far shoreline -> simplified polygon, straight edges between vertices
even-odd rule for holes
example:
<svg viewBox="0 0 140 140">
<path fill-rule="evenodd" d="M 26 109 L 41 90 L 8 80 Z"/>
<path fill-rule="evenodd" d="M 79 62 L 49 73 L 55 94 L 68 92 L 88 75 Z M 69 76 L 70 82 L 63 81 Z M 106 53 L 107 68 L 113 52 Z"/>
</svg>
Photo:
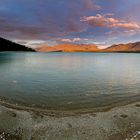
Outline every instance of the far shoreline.
<svg viewBox="0 0 140 140">
<path fill-rule="evenodd" d="M 113 52 L 109 51 L 107 52 L 101 51 L 97 52 L 89 51 L 77 51 L 69 52 L 65 51 L 67 52 L 63 51 L 56 51 L 44 52 L 36 51 L 32 52 L 24 51 L 0 51 L 0 53 L 47 53 L 45 54 L 50 53 L 107 53 L 120 54 L 118 53 L 124 54 L 122 53 L 129 54 L 139 54 L 140 52 L 140 51 L 136 52 L 130 51 L 111 51 Z"/>
</svg>

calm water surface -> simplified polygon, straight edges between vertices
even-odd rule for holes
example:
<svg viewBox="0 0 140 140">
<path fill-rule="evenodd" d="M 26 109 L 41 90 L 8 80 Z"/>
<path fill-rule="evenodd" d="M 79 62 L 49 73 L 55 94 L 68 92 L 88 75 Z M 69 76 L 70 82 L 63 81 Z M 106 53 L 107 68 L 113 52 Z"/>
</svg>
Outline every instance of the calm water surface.
<svg viewBox="0 0 140 140">
<path fill-rule="evenodd" d="M 140 54 L 114 53 L 22 53 L 8 52 L 0 53 L 0 94 L 1 98 L 5 98 L 9 100 L 28 105 L 44 107 L 51 109 L 64 110 L 89 109 L 97 107 L 101 107 L 110 105 L 115 103 L 119 103 L 131 100 L 140 100 Z"/>
</svg>

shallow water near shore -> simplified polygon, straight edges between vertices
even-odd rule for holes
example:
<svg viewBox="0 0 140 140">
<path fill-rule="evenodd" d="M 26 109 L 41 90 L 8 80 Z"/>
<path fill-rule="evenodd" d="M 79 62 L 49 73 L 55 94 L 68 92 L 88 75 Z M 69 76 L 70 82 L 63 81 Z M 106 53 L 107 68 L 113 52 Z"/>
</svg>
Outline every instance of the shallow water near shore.
<svg viewBox="0 0 140 140">
<path fill-rule="evenodd" d="M 26 105 L 36 107 L 36 106 L 59 111 L 68 110 L 76 110 L 98 108 L 120 103 L 131 101 L 135 101 L 140 100 L 140 62 L 140 55 L 135 53 L 134 54 L 124 53 L 28 53 L 4 52 L 0 54 L 0 97 L 5 99 Z"/>
</svg>

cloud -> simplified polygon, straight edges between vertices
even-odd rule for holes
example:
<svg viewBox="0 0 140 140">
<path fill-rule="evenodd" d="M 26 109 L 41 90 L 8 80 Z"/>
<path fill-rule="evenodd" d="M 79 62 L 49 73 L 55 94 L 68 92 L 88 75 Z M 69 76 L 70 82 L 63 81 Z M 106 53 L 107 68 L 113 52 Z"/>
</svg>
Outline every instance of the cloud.
<svg viewBox="0 0 140 140">
<path fill-rule="evenodd" d="M 93 3 L 93 0 L 60 0 L 62 1 L 54 0 L 19 0 L 0 0 L 0 34 L 5 37 L 13 37 L 21 39 L 29 39 L 27 38 L 34 39 L 44 39 L 55 38 L 71 34 L 73 33 L 82 32 L 86 30 L 86 26 L 82 23 L 79 21 L 80 17 L 84 16 L 86 13 L 92 11 L 90 10 L 95 10 L 99 9 L 99 6 Z"/>
<path fill-rule="evenodd" d="M 140 29 L 140 25 L 138 23 L 129 21 L 121 20 L 116 18 L 110 17 L 113 15 L 109 14 L 101 15 L 102 14 L 98 14 L 95 16 L 86 16 L 82 18 L 81 19 L 82 22 L 85 22 L 89 25 L 95 27 L 99 27 L 114 28 L 120 28 L 126 30 L 136 30 Z"/>
<path fill-rule="evenodd" d="M 79 37 L 75 38 L 58 38 L 57 41 L 59 43 L 77 43 L 84 44 L 82 43 L 87 44 L 90 42 L 94 42 L 96 41 L 92 38 L 82 38 Z"/>
<path fill-rule="evenodd" d="M 49 43 L 51 44 L 53 42 L 58 41 L 58 44 L 62 39 L 62 42 L 87 43 L 93 43 L 96 41 L 98 42 L 106 40 L 111 36 L 120 37 L 120 39 L 124 39 L 121 34 L 125 34 L 130 36 L 136 35 L 139 36 L 140 25 L 139 24 L 140 20 L 139 15 L 140 17 L 138 6 L 140 3 L 140 1 L 134 2 L 130 0 L 107 1 L 99 0 L 0 0 L 0 36 L 13 40 L 17 39 L 22 40 L 18 43 L 26 44 L 26 42 L 21 42 L 27 39 L 27 45 L 33 45 L 40 44 L 40 42 L 34 42 L 34 40 L 38 40 L 53 41 Z M 124 16 L 126 20 L 122 20 Z M 125 4 L 125 7 L 120 6 Z M 106 13 L 112 13 L 110 14 L 104 14 Z M 101 13 L 103 14 L 96 14 Z M 90 15 L 95 14 L 92 16 Z"/>
<path fill-rule="evenodd" d="M 71 43 L 78 42 L 86 39 L 78 38 L 71 38 L 73 39 L 65 38 L 61 38 L 63 39 L 59 39 L 59 41 L 64 42 Z"/>
<path fill-rule="evenodd" d="M 85 7 L 86 8 L 89 10 L 100 10 L 101 8 L 101 6 L 94 4 L 92 0 L 83 0 Z"/>
<path fill-rule="evenodd" d="M 12 41 L 16 42 L 16 43 L 20 44 L 33 48 L 35 48 L 41 45 L 47 44 L 49 46 L 53 46 L 57 44 L 58 43 L 54 40 L 41 40 L 33 39 L 35 40 L 28 39 L 30 40 L 22 39 L 13 39 Z"/>
<path fill-rule="evenodd" d="M 128 37 L 136 35 L 139 35 L 140 34 L 140 30 L 122 30 L 124 31 L 120 30 L 122 31 L 118 30 L 112 30 L 110 31 L 105 33 L 106 36 L 110 38 L 116 38 L 120 37 L 118 38 L 122 37 L 125 38 L 123 37 Z"/>
<path fill-rule="evenodd" d="M 140 29 L 140 25 L 134 22 L 127 22 L 129 23 L 125 22 L 120 23 L 122 22 L 118 23 L 120 22 L 117 23 L 112 25 L 112 27 L 119 27 L 127 30 L 131 30 Z"/>
<path fill-rule="evenodd" d="M 58 41 L 58 43 L 69 43 L 82 44 L 94 44 L 98 46 L 100 48 L 105 48 L 109 46 L 106 42 L 100 41 L 96 41 L 95 39 L 91 38 L 71 38 L 73 39 L 65 38 L 60 38 L 56 41 Z"/>
<path fill-rule="evenodd" d="M 45 44 L 47 42 L 43 40 L 14 40 L 14 42 L 24 45 L 34 47 L 41 45 L 41 44 Z"/>
<path fill-rule="evenodd" d="M 68 38 L 60 38 L 56 40 L 60 43 L 74 43 L 87 44 L 94 44 L 98 45 L 105 44 L 105 42 L 98 42 L 93 38 L 82 38 L 79 37 L 75 38 L 70 38 L 72 39 Z"/>
</svg>

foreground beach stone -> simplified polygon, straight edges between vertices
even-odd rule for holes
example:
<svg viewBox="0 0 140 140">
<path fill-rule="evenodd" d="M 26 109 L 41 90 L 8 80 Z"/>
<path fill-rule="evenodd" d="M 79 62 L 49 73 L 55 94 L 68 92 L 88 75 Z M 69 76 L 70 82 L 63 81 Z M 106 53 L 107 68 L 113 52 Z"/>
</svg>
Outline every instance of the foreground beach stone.
<svg viewBox="0 0 140 140">
<path fill-rule="evenodd" d="M 108 111 L 104 112 L 92 112 L 90 113 L 72 116 L 53 116 L 55 117 L 45 115 L 40 112 L 28 111 L 19 110 L 5 107 L 1 105 L 0 108 L 0 139 L 4 140 L 8 139 L 21 140 L 140 140 L 140 103 L 134 103 L 128 105 L 116 107 Z"/>
</svg>

